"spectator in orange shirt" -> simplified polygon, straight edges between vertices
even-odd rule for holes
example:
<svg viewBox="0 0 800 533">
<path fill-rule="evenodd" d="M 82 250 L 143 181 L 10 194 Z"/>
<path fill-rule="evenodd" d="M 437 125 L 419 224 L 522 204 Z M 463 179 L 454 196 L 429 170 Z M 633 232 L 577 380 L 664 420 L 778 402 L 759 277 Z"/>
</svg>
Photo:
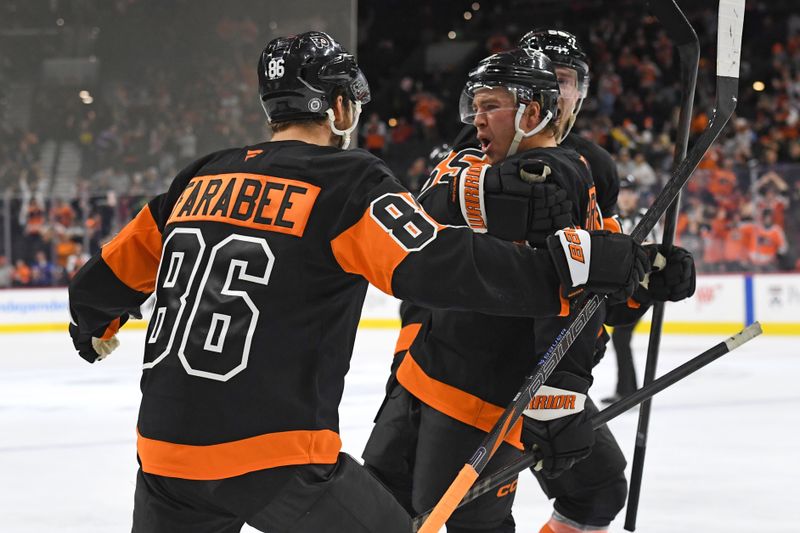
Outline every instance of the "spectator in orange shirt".
<svg viewBox="0 0 800 533">
<path fill-rule="evenodd" d="M 734 192 L 737 184 L 737 178 L 733 170 L 733 159 L 725 159 L 722 164 L 722 168 L 716 168 L 711 170 L 708 186 L 708 191 L 714 196 L 721 200 L 731 196 Z"/>
<path fill-rule="evenodd" d="M 703 264 L 705 265 L 707 271 L 714 272 L 718 272 L 722 270 L 724 258 L 724 244 L 728 232 L 726 212 L 723 210 L 718 210 L 716 206 L 707 206 L 707 218 L 710 219 L 709 225 L 701 231 L 704 242 Z"/>
<path fill-rule="evenodd" d="M 22 259 L 18 259 L 15 264 L 15 269 L 13 274 L 12 283 L 13 287 L 23 287 L 30 286 L 32 278 L 31 270 Z"/>
<path fill-rule="evenodd" d="M 24 234 L 28 250 L 28 258 L 31 258 L 33 253 L 45 249 L 45 241 L 47 230 L 45 211 L 36 200 L 31 200 L 26 213 Z"/>
<path fill-rule="evenodd" d="M 437 97 L 430 93 L 422 91 L 411 97 L 414 102 L 413 118 L 421 127 L 426 139 L 431 140 L 436 138 L 436 124 L 437 126 L 436 116 L 441 110 L 443 106 L 442 102 Z"/>
<path fill-rule="evenodd" d="M 753 248 L 753 244 L 755 240 L 755 226 L 750 218 L 742 219 L 741 214 L 737 211 L 733 211 L 728 224 L 728 232 L 724 244 L 724 258 L 726 271 L 731 272 L 738 272 L 745 271 L 750 269 L 750 252 Z"/>
<path fill-rule="evenodd" d="M 364 138 L 364 148 L 380 158 L 384 152 L 386 146 L 387 128 L 386 124 L 382 121 L 377 113 L 372 113 L 369 117 L 368 121 L 363 125 L 361 130 Z"/>
<path fill-rule="evenodd" d="M 64 235 L 61 235 L 58 239 L 58 241 L 55 247 L 55 265 L 63 269 L 66 266 L 68 258 L 75 253 L 77 246 L 76 242 Z"/>
<path fill-rule="evenodd" d="M 58 231 L 65 231 L 74 225 L 75 217 L 75 213 L 71 206 L 59 198 L 57 201 L 56 199 L 50 213 L 51 219 L 58 227 Z"/>
<path fill-rule="evenodd" d="M 661 76 L 661 71 L 655 63 L 651 59 L 649 56 L 645 55 L 639 65 L 638 70 L 640 78 L 640 87 L 643 89 L 649 89 L 654 87 L 657 83 Z"/>
<path fill-rule="evenodd" d="M 759 210 L 767 210 L 771 211 L 774 223 L 782 229 L 785 229 L 785 210 L 789 203 L 787 193 L 789 188 L 787 183 L 780 175 L 773 171 L 770 171 L 757 180 L 756 185 L 758 195 L 756 198 L 756 205 Z"/>
<path fill-rule="evenodd" d="M 752 255 L 752 261 L 757 270 L 761 272 L 771 272 L 779 270 L 779 256 L 785 255 L 788 250 L 788 245 L 782 228 L 775 223 L 773 214 L 771 210 L 767 209 L 762 212 L 762 219 L 761 223 L 756 225 L 755 236 L 755 249 Z"/>
</svg>

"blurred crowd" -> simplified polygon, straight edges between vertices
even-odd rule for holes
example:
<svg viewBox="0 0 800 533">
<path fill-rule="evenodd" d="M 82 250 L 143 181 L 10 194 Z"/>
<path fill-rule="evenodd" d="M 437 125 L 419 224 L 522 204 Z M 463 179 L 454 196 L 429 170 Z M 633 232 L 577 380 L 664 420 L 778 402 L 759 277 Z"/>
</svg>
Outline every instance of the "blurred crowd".
<svg viewBox="0 0 800 533">
<path fill-rule="evenodd" d="M 0 222 L 0 287 L 62 284 L 152 196 L 164 191 L 179 168 L 200 155 L 224 147 L 251 144 L 269 137 L 256 95 L 255 59 L 266 39 L 265 22 L 246 9 L 248 0 L 233 0 L 232 16 L 194 9 L 186 0 L 165 3 L 148 0 L 85 1 L 79 18 L 91 34 L 92 50 L 102 67 L 98 81 L 80 98 L 75 87 L 34 86 L 29 127 L 23 130 L 0 120 Z M 540 20 L 575 33 L 589 54 L 592 73 L 590 92 L 574 130 L 606 148 L 615 157 L 620 175 L 634 177 L 643 208 L 669 177 L 680 96 L 679 59 L 659 22 L 644 12 L 641 2 L 617 2 L 612 13 L 602 1 L 584 0 L 568 2 L 436 2 L 409 10 L 406 2 L 359 1 L 358 59 L 371 84 L 374 99 L 365 109 L 359 129 L 359 145 L 383 158 L 410 189 L 417 190 L 429 174 L 428 155 L 435 146 L 451 141 L 459 130 L 457 103 L 467 70 L 483 56 L 510 48 L 530 28 L 524 21 Z M 703 272 L 799 270 L 800 208 L 800 17 L 787 1 L 748 1 L 738 113 L 695 174 L 683 196 L 678 229 L 678 241 L 694 253 Z M 707 126 L 714 96 L 716 1 L 683 6 L 701 39 L 702 55 L 692 129 L 693 139 Z M 43 148 L 47 142 L 72 146 L 81 159 L 69 193 L 57 198 Z M 23 75 L 26 64 L 60 53 L 44 38 L 38 49 L 15 50 L 0 61 L 0 82 Z M 20 2 L 13 14 L 5 6 L 3 29 L 34 24 L 36 9 Z M 64 3 L 50 2 L 48 16 L 57 17 Z"/>
</svg>

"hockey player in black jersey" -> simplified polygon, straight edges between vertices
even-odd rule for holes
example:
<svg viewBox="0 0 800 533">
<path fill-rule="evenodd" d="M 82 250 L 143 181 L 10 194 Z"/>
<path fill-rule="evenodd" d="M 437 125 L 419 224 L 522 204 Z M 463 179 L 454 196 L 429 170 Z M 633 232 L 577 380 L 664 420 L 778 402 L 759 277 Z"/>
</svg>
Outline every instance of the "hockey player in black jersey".
<svg viewBox="0 0 800 533">
<path fill-rule="evenodd" d="M 595 432 L 595 440 L 588 457 L 556 477 L 533 471 L 548 498 L 554 499 L 554 513 L 540 533 L 571 533 L 589 528 L 596 531 L 603 531 L 624 505 L 627 489 L 624 471 L 626 464 L 625 458 L 608 426 L 604 425 Z M 574 35 L 560 30 L 539 29 L 531 31 L 520 39 L 519 46 L 525 49 L 545 53 L 553 62 L 561 90 L 561 110 L 563 114 L 559 134 L 562 146 L 571 146 L 588 161 L 597 190 L 598 206 L 602 213 L 604 228 L 621 231 L 616 216 L 616 204 L 619 182 L 616 166 L 610 155 L 600 147 L 576 134 L 572 129 L 588 93 L 590 76 L 587 58 Z M 604 353 L 608 335 L 601 325 L 592 364 L 596 363 Z M 583 410 L 589 418 L 598 410 L 588 396 Z M 628 303 L 622 302 L 612 308 L 626 307 Z M 605 308 L 601 316 L 605 317 Z"/>
<path fill-rule="evenodd" d="M 608 152 L 596 144 L 580 136 L 572 130 L 588 93 L 590 78 L 588 59 L 574 35 L 568 32 L 560 30 L 537 29 L 529 32 L 519 40 L 518 47 L 535 50 L 546 54 L 553 64 L 558 78 L 561 92 L 559 106 L 562 117 L 557 141 L 562 145 L 573 149 L 586 159 L 591 169 L 592 177 L 597 190 L 598 206 L 604 219 L 604 228 L 618 231 L 613 216 L 616 212 L 616 200 L 619 184 L 619 178 L 614 161 Z"/>
<path fill-rule="evenodd" d="M 390 382 L 386 400 L 364 454 L 366 464 L 375 470 L 410 511 L 420 512 L 433 505 L 515 393 L 526 373 L 558 332 L 560 324 L 521 317 L 500 317 L 478 312 L 425 310 L 407 303 L 403 307 L 403 326 L 397 348 L 395 381 Z M 582 230 L 562 232 L 552 237 L 554 219 L 565 225 L 592 227 L 600 224 L 591 192 L 593 187 L 587 166 L 573 150 L 557 146 L 558 122 L 558 82 L 547 56 L 518 49 L 485 58 L 470 74 L 460 105 L 463 120 L 474 124 L 481 149 L 459 146 L 436 167 L 418 199 L 439 224 L 468 225 L 474 230 L 556 251 Z M 514 492 L 507 490 L 499 497 L 491 493 L 456 511 L 448 522 L 448 531 L 514 531 L 510 510 Z M 510 167 L 521 168 L 526 179 L 536 183 L 539 199 L 528 206 L 513 201 L 487 174 Z M 590 378 L 592 348 L 595 340 L 594 335 L 575 341 L 589 344 L 579 352 L 570 350 L 562 365 L 579 385 Z M 493 463 L 500 466 L 523 450 L 522 426 L 518 423 L 501 446 Z M 574 353 L 589 354 L 589 360 L 580 362 Z M 566 317 L 570 310 L 567 299 L 561 313 Z M 573 460 L 564 455 L 563 464 Z"/>
<path fill-rule="evenodd" d="M 559 331 L 558 323 L 486 316 L 478 313 L 428 312 L 405 302 L 402 311 L 404 325 L 395 352 L 396 377 L 389 381 L 387 400 L 376 419 L 376 425 L 364 454 L 366 465 L 373 467 L 411 511 L 420 512 L 435 502 L 497 417 L 537 358 Z M 467 223 L 477 231 L 493 232 L 493 216 L 480 207 L 479 193 L 463 193 L 477 184 L 487 162 L 503 165 L 522 158 L 536 158 L 551 180 L 571 191 L 570 201 L 558 201 L 555 196 L 541 203 L 566 208 L 573 200 L 577 210 L 567 208 L 570 224 L 590 225 L 598 222 L 592 206 L 591 185 L 585 166 L 573 151 L 554 147 L 558 126 L 543 134 L 548 116 L 555 116 L 555 108 L 542 105 L 544 98 L 536 92 L 552 88 L 552 74 L 540 70 L 525 79 L 521 74 L 528 65 L 521 61 L 505 71 L 503 62 L 493 55 L 472 71 L 465 95 L 473 110 L 462 104 L 463 116 L 473 119 L 484 155 L 468 146 L 469 138 L 456 140 L 456 149 L 439 164 L 424 188 L 420 201 L 438 220 L 452 224 Z M 551 476 L 565 469 L 587 453 L 595 436 L 590 429 L 577 423 L 560 424 L 564 434 L 546 433 L 557 422 L 540 424 L 543 433 L 529 427 L 535 423 L 515 427 L 488 469 L 507 462 L 523 446 L 520 437 L 530 432 L 537 445 L 547 451 L 544 467 Z M 448 523 L 448 531 L 514 531 L 510 512 L 514 484 L 495 494 L 486 495 L 456 511 Z M 593 333 L 579 340 L 559 368 L 557 379 L 562 387 L 589 387 L 595 339 Z M 529 241 L 541 245 L 546 235 L 561 226 L 553 224 L 563 211 L 550 209 L 550 225 L 540 217 L 536 225 L 543 231 L 526 234 Z M 539 120 L 525 123 L 520 103 L 537 102 Z M 585 394 L 571 389 L 581 409 L 572 420 L 585 422 Z M 540 402 L 558 390 L 545 388 L 534 406 L 544 405 Z M 517 237 L 512 229 L 503 229 L 507 238 L 519 238 L 520 225 L 517 221 Z M 520 99 L 502 96 L 503 87 Z M 564 448 L 584 439 L 579 449 Z M 542 409 L 545 419 L 556 410 Z M 521 57 L 512 51 L 499 57 Z M 572 154 L 560 162 L 557 154 Z"/>
<path fill-rule="evenodd" d="M 133 532 L 234 532 L 246 522 L 262 531 L 290 532 L 408 532 L 411 518 L 368 472 L 340 450 L 338 409 L 367 283 L 419 305 L 523 316 L 549 316 L 563 308 L 561 284 L 580 289 L 570 278 L 564 251 L 535 250 L 438 223 L 420 207 L 380 160 L 362 150 L 344 151 L 362 106 L 369 101 L 369 87 L 353 58 L 325 33 L 311 32 L 271 41 L 259 57 L 259 94 L 274 135 L 271 141 L 212 153 L 193 162 L 179 173 L 167 192 L 152 199 L 124 229 L 79 271 L 70 286 L 71 336 L 80 356 L 93 363 L 116 348 L 115 331 L 154 292 L 156 303 L 146 336 L 137 437 L 138 471 L 133 522 Z M 580 246 L 595 246 L 584 288 L 626 296 L 649 269 L 646 253 L 630 239 L 614 239 L 599 233 L 589 235 Z M 510 167 L 485 173 L 488 180 L 505 186 L 506 198 L 530 200 L 532 187 L 519 179 L 518 170 Z"/>
<path fill-rule="evenodd" d="M 553 515 L 540 533 L 575 533 L 581 531 L 603 531 L 624 506 L 627 489 L 627 483 L 624 475 L 625 459 L 615 439 L 606 425 L 595 431 L 596 440 L 590 456 L 554 480 L 536 474 L 547 497 L 555 499 Z M 613 159 L 603 148 L 571 131 L 588 91 L 590 74 L 586 55 L 574 35 L 560 30 L 537 29 L 528 33 L 519 40 L 520 47 L 545 53 L 552 60 L 559 79 L 562 97 L 560 101 L 564 115 L 561 126 L 561 146 L 571 146 L 589 162 L 597 189 L 598 205 L 603 214 L 603 228 L 630 234 L 635 224 L 621 225 L 617 215 L 617 196 L 620 189 L 620 181 Z M 649 290 L 639 289 L 629 301 L 608 307 L 605 322 L 615 326 L 614 336 L 630 334 L 633 325 L 655 299 L 666 300 L 680 300 L 694 293 L 694 266 L 691 256 L 682 248 L 674 247 L 668 253 L 668 270 L 655 277 Z M 598 340 L 595 364 L 602 356 L 608 336 L 603 328 Z M 624 384 L 632 393 L 636 384 L 631 372 Z M 592 416 L 596 411 L 594 404 L 587 398 L 587 413 Z M 664 280 L 671 281 L 668 289 L 664 284 Z M 621 364 L 621 371 L 628 368 Z"/>
</svg>

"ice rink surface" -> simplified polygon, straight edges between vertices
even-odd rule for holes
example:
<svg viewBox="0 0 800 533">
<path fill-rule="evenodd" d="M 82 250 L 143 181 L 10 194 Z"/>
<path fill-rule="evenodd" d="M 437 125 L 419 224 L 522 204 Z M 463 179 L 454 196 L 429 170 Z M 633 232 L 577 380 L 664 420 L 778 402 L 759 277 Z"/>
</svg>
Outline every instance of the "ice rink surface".
<svg viewBox="0 0 800 533">
<path fill-rule="evenodd" d="M 707 533 L 756 532 L 785 533 L 800 531 L 795 512 L 800 501 L 795 488 L 800 477 L 800 359 L 795 338 L 760 337 L 657 396 L 654 406 L 637 532 L 652 533 L 700 532 Z M 108 359 L 90 367 L 74 353 L 67 333 L 1 335 L 3 369 L 0 381 L 0 531 L 8 533 L 59 532 L 108 533 L 129 531 L 136 465 L 134 444 L 143 331 L 121 332 L 122 347 Z M 344 450 L 358 458 L 369 433 L 375 411 L 381 402 L 396 332 L 387 330 L 361 330 L 359 335 L 340 411 Z M 528 472 L 521 475 L 514 511 L 520 533 L 536 533 L 552 509 Z M 664 336 L 659 375 L 718 342 L 722 337 Z M 597 400 L 612 392 L 616 368 L 612 349 L 596 369 L 592 396 Z M 634 410 L 613 421 L 611 426 L 630 462 L 637 420 Z M 633 338 L 638 368 L 643 369 L 646 336 Z M 610 529 L 623 532 L 621 516 Z"/>
</svg>

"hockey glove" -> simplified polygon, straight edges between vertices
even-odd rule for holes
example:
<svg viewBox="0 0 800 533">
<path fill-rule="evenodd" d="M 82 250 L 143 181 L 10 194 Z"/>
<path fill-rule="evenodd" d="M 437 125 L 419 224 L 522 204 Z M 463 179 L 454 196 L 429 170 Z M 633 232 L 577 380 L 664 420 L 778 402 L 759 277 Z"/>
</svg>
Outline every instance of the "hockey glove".
<svg viewBox="0 0 800 533">
<path fill-rule="evenodd" d="M 547 238 L 547 245 L 556 268 L 564 297 L 571 298 L 577 294 L 576 288 L 584 288 L 594 293 L 607 295 L 609 304 L 627 301 L 650 269 L 651 262 L 645 250 L 628 235 L 601 230 L 588 232 L 584 230 L 566 228 Z"/>
<path fill-rule="evenodd" d="M 529 449 L 536 447 L 541 460 L 534 469 L 540 470 L 548 478 L 556 477 L 590 454 L 595 438 L 593 427 L 584 410 L 585 401 L 590 382 L 583 378 L 567 372 L 557 371 L 548 379 L 547 384 L 540 388 L 523 414 L 522 443 Z"/>
<path fill-rule="evenodd" d="M 81 333 L 73 318 L 70 323 L 69 331 L 74 346 L 80 356 L 90 363 L 104 359 L 118 347 L 120 343 L 116 336 L 116 333 L 128 319 L 128 314 L 114 320 L 106 328 L 101 328 L 91 333 Z"/>
<path fill-rule="evenodd" d="M 644 246 L 650 255 L 655 251 L 666 259 L 666 265 L 659 270 L 653 269 L 649 276 L 649 280 L 646 287 L 640 286 L 633 295 L 633 299 L 639 303 L 648 304 L 654 301 L 664 302 L 669 301 L 677 302 L 692 296 L 695 292 L 696 282 L 696 271 L 694 261 L 690 252 L 682 248 L 674 246 L 668 248 L 663 245 L 652 244 Z"/>
<path fill-rule="evenodd" d="M 546 236 L 571 223 L 572 202 L 567 199 L 567 192 L 554 183 L 545 183 L 551 168 L 539 160 L 513 160 L 490 166 L 484 164 L 472 166 L 459 174 L 458 178 L 451 181 L 451 201 L 456 202 L 465 220 L 475 231 L 483 231 L 502 239 L 515 242 L 528 241 L 534 244 L 543 244 Z"/>
<path fill-rule="evenodd" d="M 531 184 L 531 208 L 526 239 L 532 246 L 540 247 L 545 245 L 547 237 L 554 234 L 557 230 L 570 226 L 573 204 L 567 197 L 567 191 L 553 183 L 532 181 L 539 177 L 549 175 L 549 167 L 538 161 L 523 161 L 520 167 L 520 177 Z M 537 174 L 543 165 L 544 172 Z"/>
</svg>

